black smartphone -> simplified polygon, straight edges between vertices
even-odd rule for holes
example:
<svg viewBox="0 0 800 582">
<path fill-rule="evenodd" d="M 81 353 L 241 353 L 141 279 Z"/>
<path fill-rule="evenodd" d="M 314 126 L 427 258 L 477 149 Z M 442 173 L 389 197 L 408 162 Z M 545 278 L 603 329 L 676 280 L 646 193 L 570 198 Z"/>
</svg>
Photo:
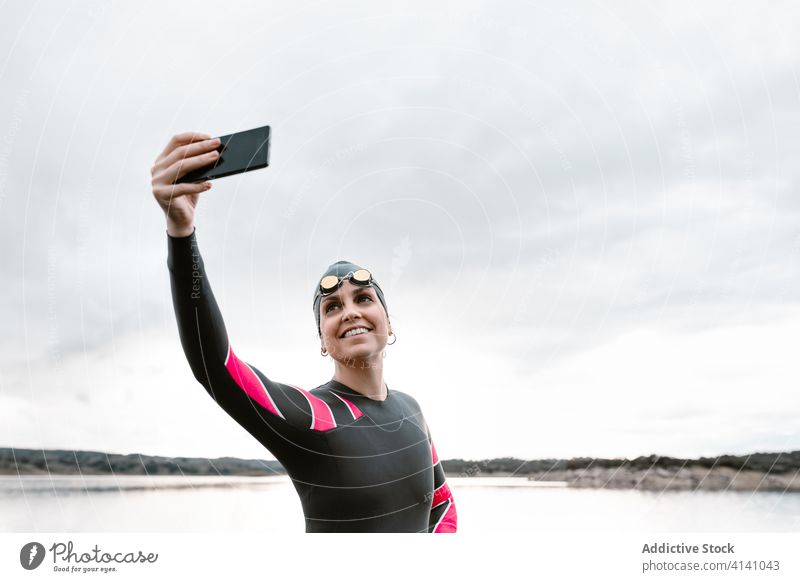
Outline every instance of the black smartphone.
<svg viewBox="0 0 800 582">
<path fill-rule="evenodd" d="M 221 145 L 216 148 L 220 155 L 214 164 L 191 171 L 176 181 L 180 183 L 195 183 L 214 179 L 263 168 L 268 166 L 269 162 L 270 136 L 270 125 L 219 137 Z"/>
</svg>

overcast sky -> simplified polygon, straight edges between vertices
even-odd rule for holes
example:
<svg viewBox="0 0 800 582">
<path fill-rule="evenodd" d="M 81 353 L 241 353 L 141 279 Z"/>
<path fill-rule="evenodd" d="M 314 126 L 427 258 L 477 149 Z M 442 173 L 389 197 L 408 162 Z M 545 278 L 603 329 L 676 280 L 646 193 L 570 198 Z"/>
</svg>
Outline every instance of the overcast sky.
<svg viewBox="0 0 800 582">
<path fill-rule="evenodd" d="M 253 2 L 137 3 L 77 2 L 4 3 L 0 9 L 0 270 L 3 292 L 0 308 L 0 446 L 84 449 L 186 456 L 273 458 L 213 402 L 192 376 L 181 350 L 170 299 L 164 217 L 151 195 L 149 168 L 172 134 L 190 129 L 219 135 L 269 124 L 273 132 L 270 168 L 218 181 L 201 199 L 196 234 L 236 352 L 276 380 L 311 389 L 331 379 L 334 364 L 321 356 L 311 306 L 314 285 L 325 266 L 341 258 L 366 266 L 382 281 L 398 342 L 387 350 L 385 381 L 419 400 L 443 458 L 693 455 L 800 449 L 800 260 L 800 45 L 796 42 L 797 4 L 669 2 L 493 3 L 487 2 Z"/>
</svg>

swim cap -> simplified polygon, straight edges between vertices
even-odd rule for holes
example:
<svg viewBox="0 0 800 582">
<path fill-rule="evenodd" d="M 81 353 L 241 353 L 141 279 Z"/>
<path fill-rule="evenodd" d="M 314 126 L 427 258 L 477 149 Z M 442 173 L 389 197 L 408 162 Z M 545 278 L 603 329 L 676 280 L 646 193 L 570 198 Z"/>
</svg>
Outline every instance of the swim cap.
<svg viewBox="0 0 800 582">
<path fill-rule="evenodd" d="M 319 335 L 321 338 L 320 317 L 319 307 L 322 297 L 319 290 L 320 284 L 323 278 L 327 276 L 333 275 L 338 278 L 363 268 L 350 262 L 342 260 L 330 265 L 324 273 L 319 278 L 315 291 L 313 301 L 313 308 Z M 374 275 L 370 286 L 374 288 L 379 300 L 388 316 L 388 311 L 383 293 Z"/>
</svg>

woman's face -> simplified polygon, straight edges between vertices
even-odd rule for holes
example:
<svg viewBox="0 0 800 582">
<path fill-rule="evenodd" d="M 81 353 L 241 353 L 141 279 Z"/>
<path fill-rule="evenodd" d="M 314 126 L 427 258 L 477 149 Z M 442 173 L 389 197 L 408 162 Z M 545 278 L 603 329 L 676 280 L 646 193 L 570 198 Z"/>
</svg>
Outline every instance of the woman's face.
<svg viewBox="0 0 800 582">
<path fill-rule="evenodd" d="M 322 334 L 322 344 L 335 360 L 345 363 L 350 362 L 354 359 L 365 359 L 381 353 L 386 345 L 391 329 L 388 317 L 373 287 L 356 286 L 346 280 L 334 294 L 322 297 L 320 304 L 320 327 Z M 366 333 L 353 334 L 349 331 L 358 328 L 367 329 Z"/>
</svg>

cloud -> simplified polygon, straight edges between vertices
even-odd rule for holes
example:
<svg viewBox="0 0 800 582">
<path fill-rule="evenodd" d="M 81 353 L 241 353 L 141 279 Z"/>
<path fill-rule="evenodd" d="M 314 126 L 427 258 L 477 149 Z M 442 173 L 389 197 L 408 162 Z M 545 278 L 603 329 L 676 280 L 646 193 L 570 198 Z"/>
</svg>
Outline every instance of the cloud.
<svg viewBox="0 0 800 582">
<path fill-rule="evenodd" d="M 269 123 L 274 128 L 270 169 L 218 181 L 200 203 L 197 236 L 231 334 L 267 354 L 286 349 L 295 365 L 319 374 L 302 379 L 316 386 L 331 370 L 297 363 L 318 350 L 311 306 L 311 292 L 322 269 L 342 257 L 364 265 L 392 287 L 388 303 L 401 341 L 423 342 L 417 329 L 437 330 L 438 346 L 422 343 L 446 371 L 448 358 L 483 362 L 476 377 L 459 370 L 458 390 L 477 398 L 499 368 L 504 385 L 522 388 L 535 372 L 570 362 L 648 330 L 698 337 L 739 326 L 779 325 L 797 306 L 798 262 L 797 147 L 798 51 L 788 24 L 796 20 L 797 7 L 787 2 L 766 12 L 723 5 L 618 6 L 510 6 L 500 12 L 485 2 L 398 5 L 377 14 L 359 3 L 274 5 L 242 4 L 222 15 L 212 3 L 196 3 L 191 12 L 146 2 L 130 8 L 83 1 L 57 8 L 11 6 L 0 24 L 0 81 L 7 90 L 0 93 L 0 274 L 9 292 L 0 309 L 4 395 L 23 398 L 34 374 L 38 388 L 58 399 L 56 385 L 83 386 L 65 406 L 78 413 L 107 406 L 74 367 L 110 349 L 115 355 L 102 365 L 110 383 L 119 365 L 142 365 L 141 337 L 165 348 L 176 340 L 168 286 L 164 221 L 150 194 L 149 167 L 171 134 L 191 128 L 220 134 Z M 541 454 L 520 432 L 473 450 Z M 751 442 L 728 431 L 718 446 L 762 442 L 760 412 L 740 402 L 755 420 Z M 446 434 L 464 430 L 450 415 L 446 398 L 429 396 Z M 18 426 L 21 442 L 60 442 L 48 419 L 39 434 Z M 157 385 L 179 381 L 162 368 L 146 378 Z M 547 400 L 529 405 L 548 427 Z M 689 407 L 684 423 L 708 417 Z M 72 440 L 88 443 L 98 433 L 88 430 Z M 597 409 L 613 417 L 612 404 L 598 400 Z M 684 359 L 680 344 L 661 346 Z M 783 418 L 774 434 L 795 429 Z M 761 365 L 753 354 L 739 353 L 740 360 Z M 642 446 L 669 447 L 653 436 Z M 651 430 L 643 424 L 628 424 L 628 432 Z M 399 373 L 405 385 L 416 386 L 413 376 Z M 621 443 L 608 437 L 609 455 Z M 725 413 L 746 424 L 738 409 Z M 506 426 L 526 426 L 519 415 Z"/>
</svg>

